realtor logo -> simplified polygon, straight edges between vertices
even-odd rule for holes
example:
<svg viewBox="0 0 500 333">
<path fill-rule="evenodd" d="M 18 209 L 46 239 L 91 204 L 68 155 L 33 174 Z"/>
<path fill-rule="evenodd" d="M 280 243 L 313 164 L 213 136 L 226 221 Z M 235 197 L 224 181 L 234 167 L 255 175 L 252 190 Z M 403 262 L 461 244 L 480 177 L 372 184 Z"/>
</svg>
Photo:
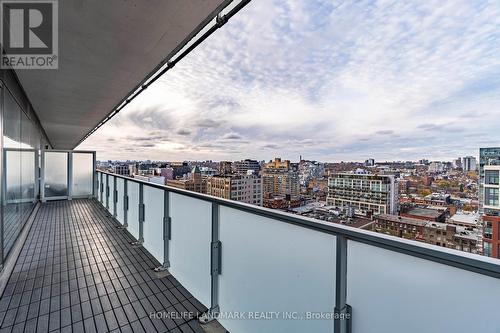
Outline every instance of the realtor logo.
<svg viewBox="0 0 500 333">
<path fill-rule="evenodd" d="M 1 63 L 0 68 L 27 69 L 57 69 L 58 65 L 58 5 L 57 0 L 32 1 L 0 0 L 1 24 L 0 42 L 3 48 Z"/>
</svg>

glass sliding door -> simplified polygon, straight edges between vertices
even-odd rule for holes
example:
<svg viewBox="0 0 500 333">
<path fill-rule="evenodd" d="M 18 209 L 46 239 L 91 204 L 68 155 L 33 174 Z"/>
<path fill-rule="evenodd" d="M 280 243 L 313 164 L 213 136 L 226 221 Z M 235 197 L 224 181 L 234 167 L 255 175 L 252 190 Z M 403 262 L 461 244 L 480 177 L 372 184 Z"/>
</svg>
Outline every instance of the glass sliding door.
<svg viewBox="0 0 500 333">
<path fill-rule="evenodd" d="M 3 114 L 3 172 L 4 176 L 2 189 L 3 193 L 3 198 L 2 202 L 3 210 L 3 248 L 4 258 L 9 253 L 20 232 L 22 223 L 21 203 L 22 193 L 21 189 L 22 185 L 21 178 L 21 155 L 19 151 L 21 147 L 21 108 L 7 89 L 4 89 Z M 12 148 L 12 151 L 7 150 Z"/>
<path fill-rule="evenodd" d="M 28 116 L 7 89 L 4 90 L 3 111 L 3 189 L 3 196 L 3 244 L 4 256 L 8 254 L 11 248 L 28 218 L 35 204 L 37 197 L 37 150 L 40 139 L 34 132 L 34 126 Z"/>
</svg>

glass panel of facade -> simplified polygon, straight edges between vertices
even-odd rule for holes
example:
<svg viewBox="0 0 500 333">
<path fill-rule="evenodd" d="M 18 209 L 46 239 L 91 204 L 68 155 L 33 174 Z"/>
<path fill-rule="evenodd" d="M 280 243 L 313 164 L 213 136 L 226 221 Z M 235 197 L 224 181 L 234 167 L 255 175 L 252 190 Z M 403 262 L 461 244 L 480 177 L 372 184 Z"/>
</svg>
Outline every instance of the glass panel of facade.
<svg viewBox="0 0 500 333">
<path fill-rule="evenodd" d="M 485 205 L 490 206 L 498 206 L 499 204 L 499 189 L 497 188 L 485 188 Z"/>
<path fill-rule="evenodd" d="M 487 242 L 484 242 L 484 255 L 488 257 L 491 257 L 492 251 L 492 244 Z"/>
<path fill-rule="evenodd" d="M 486 170 L 485 173 L 485 184 L 496 185 L 500 184 L 499 183 L 499 171 L 497 170 Z"/>
</svg>

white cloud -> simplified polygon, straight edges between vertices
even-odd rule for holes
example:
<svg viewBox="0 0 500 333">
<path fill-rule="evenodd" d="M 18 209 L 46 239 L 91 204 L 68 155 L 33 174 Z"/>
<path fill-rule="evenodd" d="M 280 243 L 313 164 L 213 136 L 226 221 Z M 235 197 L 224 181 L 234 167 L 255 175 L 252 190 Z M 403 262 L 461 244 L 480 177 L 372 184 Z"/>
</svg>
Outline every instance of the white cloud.
<svg viewBox="0 0 500 333">
<path fill-rule="evenodd" d="M 240 13 L 87 140 L 83 147 L 98 150 L 100 158 L 147 158 L 169 160 L 198 159 L 236 159 L 250 157 L 269 159 L 276 155 L 295 159 L 298 155 L 323 160 L 362 160 L 369 156 L 383 159 L 428 157 L 445 158 L 476 153 L 479 144 L 500 145 L 499 123 L 494 121 L 500 104 L 500 3 L 468 1 L 377 1 L 341 2 L 301 0 L 260 1 L 254 0 Z"/>
</svg>

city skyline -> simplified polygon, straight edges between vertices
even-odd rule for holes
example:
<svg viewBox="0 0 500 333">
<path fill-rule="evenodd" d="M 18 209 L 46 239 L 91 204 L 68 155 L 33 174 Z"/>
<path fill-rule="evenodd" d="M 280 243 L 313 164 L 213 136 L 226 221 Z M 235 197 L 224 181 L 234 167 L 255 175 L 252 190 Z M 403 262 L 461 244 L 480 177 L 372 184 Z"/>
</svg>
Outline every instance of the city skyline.
<svg viewBox="0 0 500 333">
<path fill-rule="evenodd" d="M 469 155 L 477 157 L 480 146 L 499 146 L 500 136 L 494 114 L 500 101 L 500 52 L 499 33 L 495 28 L 500 22 L 500 4 L 457 2 L 414 4 L 363 1 L 355 4 L 342 4 L 302 1 L 284 1 L 262 2 L 254 1 L 236 17 L 188 56 L 79 147 L 97 150 L 99 159 L 202 160 L 238 160 L 251 156 L 259 160 L 280 156 L 284 159 L 296 160 L 300 154 L 308 159 L 328 162 L 359 161 L 372 157 L 378 160 L 450 160 Z"/>
</svg>

